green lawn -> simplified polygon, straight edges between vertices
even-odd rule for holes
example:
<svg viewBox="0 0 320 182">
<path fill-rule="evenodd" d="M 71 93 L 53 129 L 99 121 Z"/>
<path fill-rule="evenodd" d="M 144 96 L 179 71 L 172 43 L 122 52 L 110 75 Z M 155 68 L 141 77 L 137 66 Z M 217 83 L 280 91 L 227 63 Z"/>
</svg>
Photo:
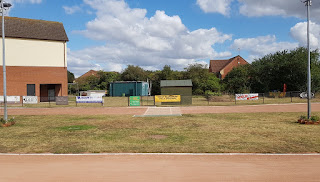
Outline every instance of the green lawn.
<svg viewBox="0 0 320 182">
<path fill-rule="evenodd" d="M 232 152 L 249 153 L 299 153 L 320 152 L 320 125 L 300 125 L 296 123 L 297 118 L 305 113 L 256 113 L 254 114 L 216 114 L 184 115 L 181 117 L 175 117 L 135 118 L 129 115 L 121 116 L 60 116 L 15 116 L 16 125 L 6 128 L 0 128 L 0 153 L 77 153 L 128 152 L 157 153 L 168 152 L 173 153 L 178 152 L 186 153 L 190 152 L 195 153 L 228 153 Z"/>
</svg>

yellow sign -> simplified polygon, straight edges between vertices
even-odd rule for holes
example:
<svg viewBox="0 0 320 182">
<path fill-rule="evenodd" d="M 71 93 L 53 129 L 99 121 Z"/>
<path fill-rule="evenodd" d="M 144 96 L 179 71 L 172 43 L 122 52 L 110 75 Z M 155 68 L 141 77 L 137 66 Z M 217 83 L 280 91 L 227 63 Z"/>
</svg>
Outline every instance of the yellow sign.
<svg viewBox="0 0 320 182">
<path fill-rule="evenodd" d="M 155 102 L 181 102 L 181 96 L 179 95 L 156 95 L 155 98 Z"/>
</svg>

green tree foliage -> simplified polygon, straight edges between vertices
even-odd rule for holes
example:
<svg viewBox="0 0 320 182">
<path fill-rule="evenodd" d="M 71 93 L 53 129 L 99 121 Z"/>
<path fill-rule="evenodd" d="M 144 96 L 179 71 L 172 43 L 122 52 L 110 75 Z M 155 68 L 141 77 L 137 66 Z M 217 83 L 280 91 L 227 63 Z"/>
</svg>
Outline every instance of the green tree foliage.
<svg viewBox="0 0 320 182">
<path fill-rule="evenodd" d="M 92 90 L 108 90 L 111 82 L 120 80 L 120 74 L 116 72 L 108 72 L 100 71 L 96 74 L 98 75 L 91 75 L 83 79 L 78 81 L 79 90 L 81 91 Z"/>
<path fill-rule="evenodd" d="M 67 70 L 67 75 L 68 83 L 73 83 L 73 82 L 75 79 L 75 77 L 73 73 Z"/>
<path fill-rule="evenodd" d="M 141 67 L 132 65 L 128 65 L 128 67 L 122 72 L 121 76 L 121 80 L 126 81 L 146 81 L 147 79 L 147 75 L 146 71 L 142 68 Z"/>
<path fill-rule="evenodd" d="M 276 90 L 281 92 L 283 89 L 283 85 L 287 84 L 287 91 L 305 91 L 307 82 L 307 48 L 301 47 L 290 51 L 281 51 L 267 55 L 255 61 L 250 65 L 237 67 L 227 74 L 223 81 L 225 90 L 232 93 L 242 93 L 247 91 L 263 93 Z M 312 91 L 320 91 L 320 74 L 319 51 L 317 50 L 311 52 L 311 62 L 312 84 Z"/>
<path fill-rule="evenodd" d="M 120 80 L 120 76 L 122 76 L 117 72 L 109 72 L 99 71 L 97 75 L 98 75 L 99 80 L 97 86 L 95 87 L 99 90 L 108 90 L 110 86 L 110 83 L 115 81 L 119 81 Z"/>
<path fill-rule="evenodd" d="M 229 93 L 234 93 L 232 94 L 238 93 L 242 93 L 247 92 L 250 88 L 249 77 L 250 79 L 249 73 L 250 65 L 241 65 L 237 67 L 234 67 L 226 76 L 223 81 L 224 90 Z"/>
<path fill-rule="evenodd" d="M 206 90 L 215 91 L 220 91 L 220 87 L 219 80 L 214 74 L 210 73 L 206 65 L 199 64 L 195 63 L 197 64 L 192 64 L 185 68 L 185 70 L 183 73 L 184 80 L 185 79 L 190 79 L 192 80 L 193 88 L 193 94 L 196 95 L 200 95 L 204 94 Z"/>
<path fill-rule="evenodd" d="M 251 89 L 255 92 L 268 92 L 273 90 L 277 90 L 281 91 L 283 89 L 283 85 L 286 84 L 287 86 L 287 91 L 306 91 L 307 75 L 307 48 L 301 47 L 291 51 L 283 51 L 268 55 L 252 63 L 252 69 L 250 75 Z M 311 52 L 311 66 L 313 78 L 313 83 L 316 84 L 319 80 L 317 71 L 315 71 L 319 69 L 319 54 L 318 50 L 316 50 Z"/>
</svg>

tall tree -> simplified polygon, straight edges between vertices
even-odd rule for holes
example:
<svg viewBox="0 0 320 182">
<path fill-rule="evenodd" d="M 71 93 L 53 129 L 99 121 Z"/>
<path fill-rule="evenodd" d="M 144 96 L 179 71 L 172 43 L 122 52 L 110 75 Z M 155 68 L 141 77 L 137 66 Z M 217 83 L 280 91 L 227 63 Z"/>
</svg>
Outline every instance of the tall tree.
<svg viewBox="0 0 320 182">
<path fill-rule="evenodd" d="M 129 66 L 122 72 L 121 76 L 121 80 L 126 81 L 146 81 L 147 79 L 147 74 L 145 70 L 138 66 L 131 65 L 127 65 Z"/>
<path fill-rule="evenodd" d="M 75 79 L 75 77 L 73 73 L 68 70 L 67 71 L 67 75 L 68 83 L 73 83 L 73 82 Z"/>
<path fill-rule="evenodd" d="M 236 93 L 242 93 L 246 92 L 250 90 L 249 80 L 250 76 L 249 75 L 249 71 L 250 65 L 241 65 L 237 67 L 234 67 L 226 76 L 223 80 L 222 82 L 223 82 L 224 89 L 226 92 L 235 94 Z"/>
<path fill-rule="evenodd" d="M 193 94 L 198 95 L 204 94 L 206 90 L 215 91 L 219 91 L 220 89 L 219 79 L 215 78 L 215 76 L 211 73 L 209 73 L 209 71 L 206 65 L 204 65 L 196 63 L 197 64 L 192 64 L 185 68 L 185 69 L 184 73 L 183 71 L 184 79 L 190 79 L 192 80 L 193 88 Z"/>
</svg>

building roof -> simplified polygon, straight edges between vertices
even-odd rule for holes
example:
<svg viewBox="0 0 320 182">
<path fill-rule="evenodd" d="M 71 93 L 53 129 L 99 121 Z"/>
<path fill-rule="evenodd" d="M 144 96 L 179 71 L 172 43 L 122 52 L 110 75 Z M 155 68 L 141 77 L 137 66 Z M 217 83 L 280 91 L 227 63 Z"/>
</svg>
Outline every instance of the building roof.
<svg viewBox="0 0 320 182">
<path fill-rule="evenodd" d="M 211 71 L 215 73 L 219 72 L 223 69 L 230 63 L 235 59 L 239 57 L 242 57 L 238 55 L 239 56 L 236 56 L 232 58 L 225 60 L 210 60 L 210 67 Z"/>
<path fill-rule="evenodd" d="M 13 17 L 5 17 L 5 37 L 16 38 L 34 39 L 43 40 L 65 41 L 69 41 L 69 40 L 65 31 L 63 24 L 59 22 L 47 21 L 41 20 L 29 19 Z M 2 28 L 0 25 L 0 34 L 2 37 Z M 2 25 L 2 20 L 0 17 L 0 22 Z"/>
<path fill-rule="evenodd" d="M 75 79 L 75 82 L 78 82 L 83 80 L 90 76 L 93 76 L 91 75 L 98 77 L 97 75 L 98 71 L 93 70 L 89 70 L 89 71 L 79 77 Z"/>
<path fill-rule="evenodd" d="M 190 80 L 161 80 L 160 85 L 160 87 L 180 87 L 191 86 L 192 88 L 192 81 Z"/>
</svg>

